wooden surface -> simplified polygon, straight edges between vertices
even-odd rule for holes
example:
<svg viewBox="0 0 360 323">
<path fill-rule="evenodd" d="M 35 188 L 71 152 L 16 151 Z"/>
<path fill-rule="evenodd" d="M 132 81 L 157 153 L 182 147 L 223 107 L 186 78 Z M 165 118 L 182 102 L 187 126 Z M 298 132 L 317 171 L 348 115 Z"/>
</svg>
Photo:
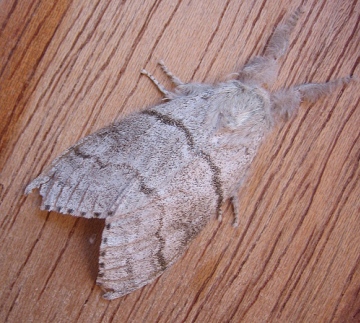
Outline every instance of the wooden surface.
<svg viewBox="0 0 360 323">
<path fill-rule="evenodd" d="M 264 143 L 252 167 L 252 174 L 239 193 L 242 201 L 239 228 L 231 227 L 233 216 L 228 202 L 223 222 L 212 221 L 191 245 L 184 257 L 154 283 L 118 300 L 106 301 L 101 298 L 102 292 L 95 284 L 99 243 L 103 226 L 103 221 L 80 219 L 39 210 L 40 198 L 37 193 L 24 197 L 25 185 L 65 149 L 84 136 L 128 114 L 160 101 L 160 95 L 147 78 L 140 75 L 140 70 L 145 67 L 169 87 L 169 83 L 155 65 L 160 58 L 184 81 L 212 82 L 223 80 L 253 55 L 261 53 L 275 25 L 299 5 L 301 1 L 236 1 L 190 1 L 40 0 L 18 1 L 2 0 L 0 4 L 1 77 L 0 82 L 1 126 L 0 233 L 0 322 L 13 322 L 360 322 L 360 197 L 359 83 L 353 83 L 313 105 L 304 103 L 295 119 L 278 127 Z M 281 62 L 280 75 L 274 88 L 310 81 L 323 81 L 351 74 L 359 76 L 360 31 L 359 24 L 360 2 L 353 0 L 303 1 L 305 11 L 294 33 L 288 54 Z"/>
</svg>

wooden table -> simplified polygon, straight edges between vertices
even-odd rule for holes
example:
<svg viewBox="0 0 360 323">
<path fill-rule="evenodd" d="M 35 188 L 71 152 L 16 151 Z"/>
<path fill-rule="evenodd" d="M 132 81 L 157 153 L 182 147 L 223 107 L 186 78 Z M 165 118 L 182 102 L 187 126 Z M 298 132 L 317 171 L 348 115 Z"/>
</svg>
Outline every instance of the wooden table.
<svg viewBox="0 0 360 323">
<path fill-rule="evenodd" d="M 296 117 L 276 128 L 263 145 L 252 166 L 251 175 L 239 193 L 241 198 L 240 225 L 235 229 L 231 226 L 233 215 L 230 205 L 226 203 L 223 223 L 213 220 L 191 245 L 182 259 L 152 284 L 120 299 L 109 301 L 101 299 L 102 292 L 96 284 L 98 250 L 104 223 L 99 220 L 87 220 L 39 210 L 39 194 L 23 195 L 25 186 L 61 152 L 84 136 L 130 113 L 160 102 L 162 96 L 140 71 L 144 67 L 166 85 L 171 86 L 156 65 L 160 58 L 184 81 L 213 82 L 224 80 L 251 56 L 261 53 L 275 25 L 299 5 L 301 1 L 199 1 L 32 0 L 26 1 L 4 0 L 0 3 L 1 72 L 0 77 L 1 170 L 0 185 L 0 322 L 316 322 L 360 322 L 360 139 L 359 83 L 353 82 L 314 104 L 304 103 Z M 359 76 L 360 31 L 359 24 L 360 2 L 348 0 L 303 0 L 305 11 L 293 35 L 288 54 L 281 62 L 280 74 L 274 88 L 312 81 L 324 81 L 351 74 Z"/>
</svg>

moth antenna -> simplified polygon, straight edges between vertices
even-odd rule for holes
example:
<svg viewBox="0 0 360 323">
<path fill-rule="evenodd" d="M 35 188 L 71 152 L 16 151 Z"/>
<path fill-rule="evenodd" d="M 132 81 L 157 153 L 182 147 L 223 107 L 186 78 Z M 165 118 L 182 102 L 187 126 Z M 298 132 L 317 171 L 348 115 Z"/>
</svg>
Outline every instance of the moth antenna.
<svg viewBox="0 0 360 323">
<path fill-rule="evenodd" d="M 278 73 L 278 59 L 285 54 L 288 47 L 290 35 L 294 29 L 299 18 L 303 11 L 302 7 L 300 7 L 284 22 L 276 27 L 269 41 L 263 56 L 257 56 L 251 59 L 239 72 L 238 79 L 239 80 L 245 83 L 266 84 L 271 85 L 275 80 Z"/>
<path fill-rule="evenodd" d="M 350 77 L 340 78 L 329 82 L 323 83 L 308 83 L 299 85 L 286 89 L 281 89 L 271 94 L 272 114 L 275 120 L 280 119 L 286 120 L 290 118 L 296 112 L 302 101 L 307 101 L 313 103 L 320 99 L 321 97 L 331 93 L 336 90 L 336 88 L 340 87 L 354 80 L 354 77 L 348 76 Z"/>
</svg>

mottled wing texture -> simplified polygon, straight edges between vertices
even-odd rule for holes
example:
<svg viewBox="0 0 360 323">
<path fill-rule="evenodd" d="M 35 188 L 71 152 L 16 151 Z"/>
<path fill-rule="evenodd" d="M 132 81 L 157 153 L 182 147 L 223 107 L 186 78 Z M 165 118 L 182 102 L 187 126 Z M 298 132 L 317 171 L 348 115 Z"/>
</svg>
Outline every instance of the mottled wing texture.
<svg viewBox="0 0 360 323">
<path fill-rule="evenodd" d="M 195 147 L 195 141 L 190 132 L 180 120 L 154 110 L 145 110 L 144 112 L 127 118 L 118 124 L 106 128 L 85 138 L 69 149 L 52 163 L 49 170 L 31 182 L 25 191 L 29 192 L 34 188 L 38 188 L 43 199 L 41 208 L 84 217 L 107 218 L 100 249 L 99 274 L 97 282 L 109 291 L 104 297 L 110 299 L 122 296 L 148 283 L 157 277 L 177 259 L 181 256 L 189 243 L 217 211 L 222 201 L 219 194 L 219 171 L 212 163 L 208 155 Z M 181 106 L 182 99 L 172 102 Z M 192 107 L 189 112 L 197 107 Z"/>
<path fill-rule="evenodd" d="M 133 213 L 107 218 L 100 249 L 99 272 L 97 283 L 108 291 L 103 297 L 107 299 L 113 299 L 129 293 L 147 284 L 160 275 L 180 257 L 186 249 L 189 243 L 207 223 L 217 207 L 217 201 L 213 197 L 216 193 L 208 189 L 212 187 L 212 176 L 208 165 L 202 158 L 195 158 L 191 165 L 187 166 L 173 178 L 165 188 L 149 196 L 149 204 Z M 192 170 L 194 166 L 197 170 L 196 175 Z"/>
<path fill-rule="evenodd" d="M 184 133 L 177 131 L 174 127 L 161 123 L 155 118 L 145 114 L 139 114 L 127 118 L 118 124 L 103 129 L 85 138 L 66 151 L 52 163 L 49 170 L 38 177 L 25 189 L 28 193 L 34 188 L 39 188 L 40 194 L 43 198 L 41 208 L 77 216 L 103 218 L 113 215 L 120 207 L 125 214 L 149 203 L 148 196 L 155 188 L 161 187 L 163 181 L 169 181 L 174 174 L 191 161 L 191 156 L 187 147 Z"/>
</svg>

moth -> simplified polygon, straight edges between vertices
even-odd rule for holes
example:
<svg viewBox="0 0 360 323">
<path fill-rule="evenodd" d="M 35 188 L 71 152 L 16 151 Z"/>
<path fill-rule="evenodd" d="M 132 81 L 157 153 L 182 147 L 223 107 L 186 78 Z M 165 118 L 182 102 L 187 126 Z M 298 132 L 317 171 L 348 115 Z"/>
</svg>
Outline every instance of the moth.
<svg viewBox="0 0 360 323">
<path fill-rule="evenodd" d="M 256 56 L 243 66 L 233 79 L 217 84 L 185 83 L 171 73 L 161 61 L 161 67 L 175 86 L 175 91 L 168 91 L 146 70 L 141 71 L 150 78 L 168 101 L 127 117 L 84 138 L 67 150 L 50 165 L 49 169 L 32 181 L 26 188 L 26 195 L 37 187 L 42 198 L 41 209 L 82 217 L 106 219 L 101 242 L 97 282 L 106 292 L 103 297 L 109 300 L 123 296 L 153 281 L 179 259 L 194 238 L 213 217 L 221 218 L 221 205 L 230 198 L 234 208 L 234 224 L 237 225 L 239 210 L 238 191 L 245 178 L 249 167 L 264 137 L 278 121 L 288 119 L 297 109 L 303 100 L 313 102 L 351 79 L 345 78 L 325 83 L 302 84 L 270 93 L 263 85 L 272 85 L 277 75 L 278 59 L 284 54 L 288 46 L 290 35 L 302 11 L 299 7 L 287 20 L 275 29 L 262 56 Z"/>
</svg>

